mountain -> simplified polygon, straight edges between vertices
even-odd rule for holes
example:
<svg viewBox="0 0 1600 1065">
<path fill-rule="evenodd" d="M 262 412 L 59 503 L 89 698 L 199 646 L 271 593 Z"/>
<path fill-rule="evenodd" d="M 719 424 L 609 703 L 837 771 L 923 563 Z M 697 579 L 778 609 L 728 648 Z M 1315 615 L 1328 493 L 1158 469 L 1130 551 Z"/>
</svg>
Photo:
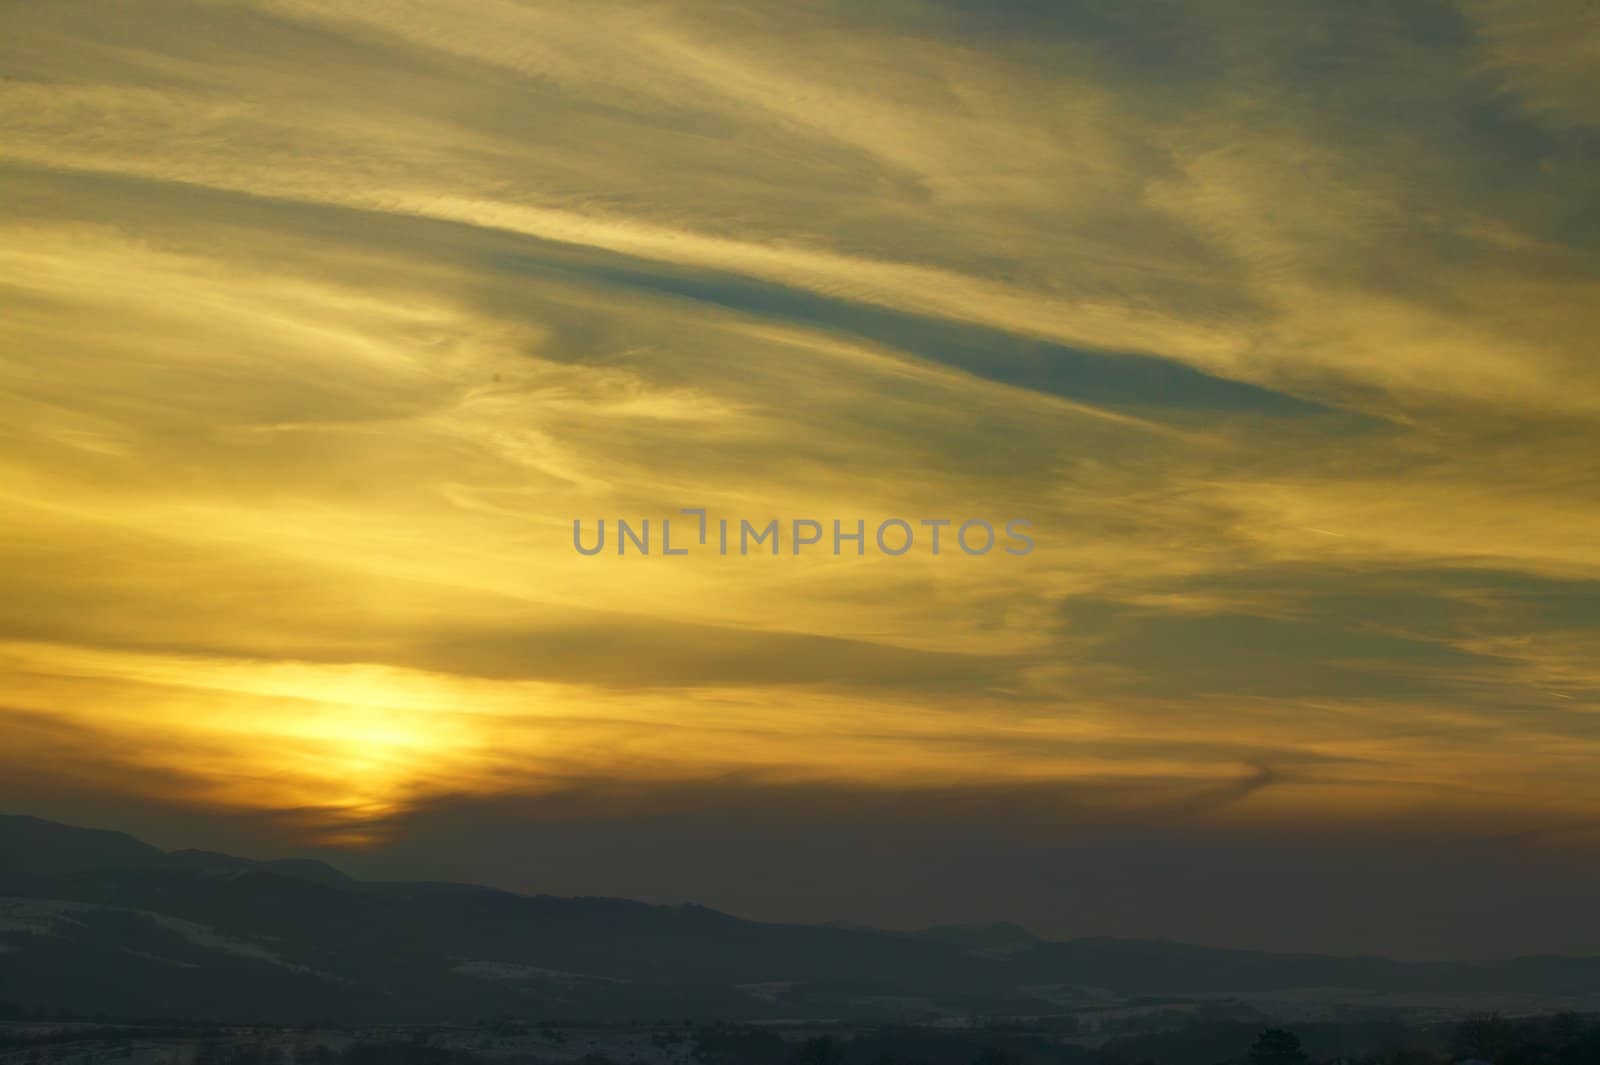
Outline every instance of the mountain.
<svg viewBox="0 0 1600 1065">
<path fill-rule="evenodd" d="M 619 899 L 527 896 L 472 885 L 357 881 L 320 862 L 264 862 L 199 851 L 162 852 L 131 837 L 19 817 L 0 817 L 0 998 L 18 1009 L 68 1014 L 276 1021 L 315 1019 L 471 1020 L 503 1014 L 561 1018 L 718 1017 L 891 1017 L 1059 1013 L 1089 988 L 1137 996 L 1344 987 L 1369 992 L 1484 992 L 1556 995 L 1600 993 L 1600 959 L 1536 958 L 1476 965 L 1231 951 L 1169 942 L 1105 939 L 1046 942 L 1013 925 L 949 926 L 913 933 L 753 922 L 696 906 L 656 906 Z"/>
<path fill-rule="evenodd" d="M 6 878 L 14 888 L 21 878 L 53 879 L 98 870 L 131 869 L 187 871 L 199 874 L 232 875 L 251 870 L 266 870 L 288 877 L 331 883 L 350 882 L 350 877 L 324 862 L 308 859 L 259 861 L 194 849 L 164 852 L 125 833 L 65 825 L 29 816 L 0 814 L 0 878 Z"/>
<path fill-rule="evenodd" d="M 158 864 L 164 857 L 163 852 L 126 834 L 114 831 L 67 826 L 28 816 L 0 815 L 0 876 L 31 875 L 45 877 L 66 875 L 95 868 L 134 868 Z"/>
<path fill-rule="evenodd" d="M 922 937 L 954 946 L 980 957 L 1004 957 L 1028 950 L 1044 941 L 1025 928 L 1010 921 L 980 924 L 954 924 L 931 927 L 914 933 Z"/>
<path fill-rule="evenodd" d="M 202 850 L 186 849 L 165 853 L 160 864 L 169 869 L 186 869 L 199 873 L 230 875 L 250 870 L 264 870 L 287 877 L 333 884 L 350 882 L 351 877 L 325 862 L 309 859 L 286 859 L 258 861 Z"/>
</svg>

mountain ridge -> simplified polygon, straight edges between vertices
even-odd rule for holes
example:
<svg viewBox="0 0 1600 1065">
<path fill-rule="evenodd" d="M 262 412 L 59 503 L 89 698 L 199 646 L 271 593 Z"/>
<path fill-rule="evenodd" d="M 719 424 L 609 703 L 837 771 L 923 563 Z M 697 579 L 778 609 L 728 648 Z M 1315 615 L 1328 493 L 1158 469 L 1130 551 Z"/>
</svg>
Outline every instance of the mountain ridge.
<svg viewBox="0 0 1600 1065">
<path fill-rule="evenodd" d="M 1096 937 L 1051 942 L 1009 922 L 940 926 L 915 932 L 751 921 L 698 905 L 664 906 L 621 898 L 552 896 L 448 882 L 357 880 L 322 862 L 296 859 L 260 861 L 203 851 L 162 851 L 125 834 L 0 814 L 0 999 L 32 1010 L 244 1020 L 479 1018 L 496 1014 L 623 1019 L 647 1016 L 770 1017 L 1051 1014 L 1106 989 L 1119 994 L 1258 993 L 1341 987 L 1368 993 L 1484 993 L 1561 996 L 1600 994 L 1600 959 L 1555 955 L 1486 962 L 1403 962 L 1390 959 L 1224 949 L 1163 940 Z"/>
</svg>

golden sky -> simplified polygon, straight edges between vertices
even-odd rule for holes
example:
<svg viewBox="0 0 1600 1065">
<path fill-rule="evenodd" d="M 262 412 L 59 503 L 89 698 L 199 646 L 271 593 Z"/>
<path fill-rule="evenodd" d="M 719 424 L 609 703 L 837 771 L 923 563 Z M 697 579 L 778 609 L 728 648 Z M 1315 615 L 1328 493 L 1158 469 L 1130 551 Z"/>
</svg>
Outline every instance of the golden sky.
<svg viewBox="0 0 1600 1065">
<path fill-rule="evenodd" d="M 555 821 L 806 796 L 813 809 L 982 809 L 985 795 L 1021 796 L 1041 839 L 1068 823 L 1272 837 L 1374 829 L 1506 834 L 1600 854 L 1600 127 L 1600 18 L 1584 0 L 1498 0 L 1382 5 L 1000 1 L 547 3 L 530 0 L 8 0 L 0 8 L 0 764 L 13 808 L 198 811 L 281 846 L 396 847 L 438 810 L 495 807 Z M 572 519 L 662 518 L 688 505 L 736 519 L 1027 518 L 1038 547 L 1029 556 L 578 557 Z"/>
</svg>

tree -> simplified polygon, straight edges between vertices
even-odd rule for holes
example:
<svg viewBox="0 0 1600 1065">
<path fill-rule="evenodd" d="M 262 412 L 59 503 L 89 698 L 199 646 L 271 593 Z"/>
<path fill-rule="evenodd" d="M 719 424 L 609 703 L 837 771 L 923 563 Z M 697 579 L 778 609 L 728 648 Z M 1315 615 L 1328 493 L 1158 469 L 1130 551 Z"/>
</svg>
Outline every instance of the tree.
<svg viewBox="0 0 1600 1065">
<path fill-rule="evenodd" d="M 983 1049 L 974 1060 L 974 1065 L 1021 1065 L 1022 1060 L 1020 1056 L 1000 1047 L 989 1046 Z"/>
<path fill-rule="evenodd" d="M 1251 1048 L 1247 1058 L 1249 1065 L 1306 1065 L 1309 1059 L 1303 1050 L 1299 1037 L 1285 1029 L 1269 1028 L 1262 1031 Z"/>
<path fill-rule="evenodd" d="M 1489 1012 L 1471 1013 L 1461 1021 L 1457 1027 L 1454 1040 L 1457 1051 L 1463 1056 L 1496 1062 L 1508 1054 L 1519 1042 L 1515 1024 L 1497 1013 Z"/>
<path fill-rule="evenodd" d="M 795 1065 L 840 1065 L 844 1058 L 844 1048 L 840 1041 L 830 1036 L 820 1036 L 809 1039 L 799 1047 L 793 1058 Z"/>
</svg>

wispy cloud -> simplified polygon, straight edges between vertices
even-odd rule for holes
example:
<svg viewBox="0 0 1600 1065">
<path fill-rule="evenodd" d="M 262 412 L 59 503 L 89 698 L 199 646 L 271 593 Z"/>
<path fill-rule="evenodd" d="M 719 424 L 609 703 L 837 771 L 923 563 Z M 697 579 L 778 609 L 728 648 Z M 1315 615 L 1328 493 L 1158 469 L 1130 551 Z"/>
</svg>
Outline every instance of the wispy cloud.
<svg viewBox="0 0 1600 1065">
<path fill-rule="evenodd" d="M 1170 26 L 1108 8 L 954 4 L 769 6 L 264 0 L 260 3 L 7 4 L 0 123 L 7 146 L 0 225 L 0 626 L 14 754 L 98 768 L 72 785 L 258 814 L 292 811 L 307 834 L 368 843 L 441 803 L 575 793 L 609 778 L 629 797 L 697 787 L 939 790 L 1052 787 L 1107 824 L 1189 817 L 1210 825 L 1341 824 L 1416 806 L 1443 820 L 1494 809 L 1522 824 L 1589 816 L 1600 796 L 1580 767 L 1596 753 L 1595 580 L 1600 579 L 1592 104 L 1593 19 L 1578 5 L 1402 5 L 1389 11 L 1178 4 Z M 744 517 L 1031 518 L 1039 548 L 1027 558 L 580 559 L 569 548 L 573 518 L 663 517 L 692 504 Z"/>
</svg>

